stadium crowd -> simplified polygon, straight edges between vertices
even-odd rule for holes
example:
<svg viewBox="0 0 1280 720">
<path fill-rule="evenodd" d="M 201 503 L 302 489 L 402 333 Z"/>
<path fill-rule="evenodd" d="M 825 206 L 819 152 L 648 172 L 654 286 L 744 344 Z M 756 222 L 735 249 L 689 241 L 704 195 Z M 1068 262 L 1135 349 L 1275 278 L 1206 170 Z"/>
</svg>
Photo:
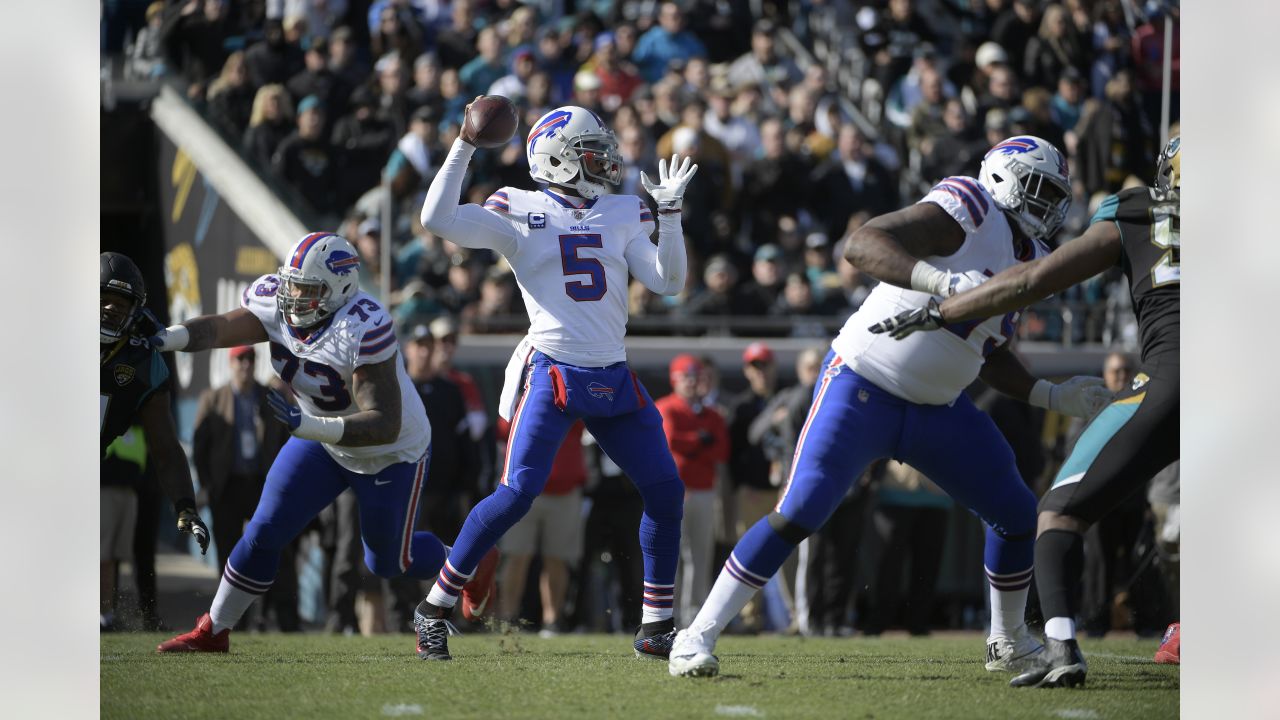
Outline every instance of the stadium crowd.
<svg viewBox="0 0 1280 720">
<path fill-rule="evenodd" d="M 502 94 L 518 104 L 522 124 L 509 146 L 478 152 L 463 197 L 479 204 L 501 185 L 532 189 L 522 147 L 530 122 L 562 103 L 596 111 L 615 131 L 628 167 L 619 192 L 639 194 L 639 175 L 673 152 L 693 155 L 702 170 L 690 186 L 683 220 L 690 258 L 689 286 L 676 298 L 660 298 L 633 283 L 631 333 L 730 333 L 824 337 L 858 307 L 873 282 L 839 259 L 841 238 L 869 218 L 912 201 L 943 176 L 976 173 L 986 148 L 1012 134 L 1033 134 L 1051 141 L 1069 156 L 1075 199 L 1062 239 L 1080 229 L 1102 196 L 1151 176 L 1158 147 L 1164 22 L 1174 22 L 1171 119 L 1178 117 L 1178 9 L 1136 0 L 951 0 L 641 1 L 352 0 L 184 0 L 149 4 L 144 25 L 128 43 L 126 72 L 136 77 L 170 76 L 232 145 L 283 193 L 310 227 L 334 227 L 357 244 L 369 269 L 379 271 L 384 203 L 391 203 L 392 280 L 399 317 L 453 313 L 475 332 L 520 331 L 524 315 L 512 274 L 493 253 L 462 250 L 426 232 L 416 220 L 423 194 L 460 125 L 464 106 L 478 94 Z M 1127 291 L 1117 269 L 1031 309 L 1021 331 L 1028 339 L 1135 344 Z"/>
</svg>

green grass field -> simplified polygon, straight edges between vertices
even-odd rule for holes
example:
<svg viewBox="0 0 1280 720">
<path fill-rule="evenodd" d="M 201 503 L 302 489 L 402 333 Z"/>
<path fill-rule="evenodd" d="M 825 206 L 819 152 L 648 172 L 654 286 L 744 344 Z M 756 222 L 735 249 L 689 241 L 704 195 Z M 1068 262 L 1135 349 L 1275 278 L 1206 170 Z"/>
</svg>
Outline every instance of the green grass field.
<svg viewBox="0 0 1280 720">
<path fill-rule="evenodd" d="M 1179 669 L 1150 662 L 1157 640 L 1115 639 L 1085 641 L 1091 671 L 1085 689 L 1015 690 L 1007 687 L 1008 675 L 987 673 L 982 666 L 983 638 L 976 634 L 952 634 L 929 638 L 808 639 L 780 637 L 724 637 L 718 646 L 722 675 L 714 679 L 671 678 L 664 663 L 634 658 L 628 636 L 572 635 L 543 640 L 534 635 L 469 634 L 451 639 L 452 663 L 425 663 L 415 658 L 411 635 L 372 638 L 274 634 L 233 636 L 230 655 L 157 656 L 153 647 L 165 637 L 149 634 L 103 635 L 101 642 L 101 717 L 129 719 L 264 718 L 587 718 L 632 717 L 646 719 L 748 717 L 787 718 L 1078 718 L 1177 718 L 1179 697 Z"/>
</svg>

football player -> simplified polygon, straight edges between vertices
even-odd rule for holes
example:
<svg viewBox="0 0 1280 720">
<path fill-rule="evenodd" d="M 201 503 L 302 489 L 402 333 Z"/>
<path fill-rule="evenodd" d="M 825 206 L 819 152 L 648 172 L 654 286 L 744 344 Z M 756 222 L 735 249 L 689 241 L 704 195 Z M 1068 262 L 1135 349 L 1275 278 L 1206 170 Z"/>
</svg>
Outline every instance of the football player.
<svg viewBox="0 0 1280 720">
<path fill-rule="evenodd" d="M 581 418 L 598 443 L 635 483 L 645 502 L 639 537 L 644 557 L 642 624 L 632 645 L 638 655 L 666 659 L 673 639 L 672 600 L 678 554 L 684 491 L 662 429 L 662 419 L 646 390 L 628 367 L 623 339 L 628 318 L 628 278 L 634 276 L 653 292 L 673 296 L 685 284 L 686 262 L 680 215 L 683 193 L 698 167 L 687 158 L 661 162 L 657 184 L 642 175 L 642 183 L 658 205 L 658 246 L 649 239 L 656 222 L 647 204 L 636 196 L 609 194 L 624 172 L 614 135 L 593 112 L 569 105 L 548 112 L 535 124 L 524 143 L 531 176 L 549 186 L 539 192 L 502 187 L 482 205 L 458 205 L 464 176 L 476 142 L 465 126 L 428 190 L 421 217 L 424 228 L 463 247 L 494 249 L 510 262 L 530 316 L 531 328 L 510 361 L 498 412 L 512 425 L 497 489 L 473 508 L 428 597 L 418 606 L 419 657 L 448 660 L 446 621 L 462 587 L 488 549 L 527 512 L 547 481 L 552 461 L 570 425 Z"/>
<path fill-rule="evenodd" d="M 1036 500 L 1016 469 L 1013 452 L 990 418 L 976 407 L 962 391 L 979 377 L 999 391 L 1039 406 L 1083 417 L 1108 398 L 1100 378 L 1075 378 L 1060 385 L 1033 378 L 1008 347 L 1020 314 L 1013 308 L 1004 316 L 947 327 L 947 332 L 916 335 L 904 342 L 893 342 L 868 332 L 868 321 L 952 295 L 1003 269 L 1049 254 L 1042 240 L 1060 228 L 1071 197 L 1066 161 L 1057 149 L 1041 138 L 1017 135 L 994 146 L 985 157 L 979 179 L 952 176 L 941 181 L 917 204 L 873 219 L 847 239 L 844 259 L 881 281 L 834 339 L 807 418 L 798 437 L 792 470 L 774 512 L 757 522 L 738 542 L 696 619 L 678 635 L 668 665 L 672 675 L 705 676 L 718 674 L 718 660 L 712 653 L 717 637 L 752 595 L 768 581 L 800 542 L 823 525 L 851 485 L 874 459 L 895 458 L 917 469 L 980 517 L 986 526 L 984 563 L 990 586 L 992 613 L 985 669 L 1008 672 L 1024 667 L 1043 647 L 1026 631 L 1024 611 L 1032 573 Z"/>
<path fill-rule="evenodd" d="M 1142 364 L 1132 384 L 1091 421 L 1060 470 L 1049 492 L 1040 500 L 1036 547 L 1036 582 L 1044 617 L 1047 649 L 1029 670 L 1010 681 L 1013 686 L 1055 687 L 1083 685 L 1088 667 L 1075 639 L 1074 620 L 1083 564 L 1083 532 L 1179 457 L 1180 237 L 1180 137 L 1173 137 L 1159 155 L 1155 186 L 1127 189 L 1104 200 L 1085 233 L 1044 258 L 1006 269 L 976 289 L 887 318 L 871 330 L 911 340 L 914 332 L 973 322 L 1018 308 L 1083 281 L 1119 264 L 1127 275 L 1141 336 Z"/>
<path fill-rule="evenodd" d="M 351 487 L 358 499 L 366 565 L 379 577 L 434 578 L 443 563 L 445 548 L 433 534 L 413 531 L 429 458 L 430 428 L 422 403 L 399 360 L 396 337 L 389 314 L 376 300 L 358 289 L 359 257 L 350 243 L 336 235 L 316 231 L 296 242 L 277 274 L 264 275 L 244 290 L 239 308 L 220 315 L 199 317 L 159 332 L 151 341 L 158 349 L 192 352 L 268 341 L 274 370 L 299 402 L 293 406 L 275 389 L 267 397 L 275 416 L 289 427 L 291 435 L 268 472 L 260 502 L 242 538 L 230 552 L 211 610 L 197 620 L 196 629 L 160 644 L 157 652 L 227 652 L 230 631 L 255 598 L 267 591 L 275 578 L 282 550 L 343 491 Z"/>
<path fill-rule="evenodd" d="M 149 456 L 176 512 L 178 531 L 194 535 L 204 555 L 209 545 L 209 531 L 196 512 L 192 480 L 186 456 L 179 442 L 170 408 L 167 367 L 159 353 L 148 346 L 146 336 L 154 327 L 154 321 L 145 310 L 146 290 L 141 272 L 127 256 L 113 252 L 102 252 L 100 258 L 100 454 L 105 455 L 109 445 L 137 422 L 143 429 Z"/>
</svg>

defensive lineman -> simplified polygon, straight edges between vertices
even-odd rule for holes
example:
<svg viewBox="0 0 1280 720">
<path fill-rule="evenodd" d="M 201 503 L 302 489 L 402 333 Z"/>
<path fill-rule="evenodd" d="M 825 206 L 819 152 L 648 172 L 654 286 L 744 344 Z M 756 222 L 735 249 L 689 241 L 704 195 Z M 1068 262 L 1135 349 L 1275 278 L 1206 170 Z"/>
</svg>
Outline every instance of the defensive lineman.
<svg viewBox="0 0 1280 720">
<path fill-rule="evenodd" d="M 158 652 L 227 652 L 230 631 L 254 599 L 269 589 L 277 571 L 281 550 L 345 489 L 352 488 L 358 497 L 366 565 L 380 577 L 433 578 L 442 565 L 446 549 L 433 534 L 413 531 L 429 458 L 430 428 L 423 406 L 398 357 L 398 347 L 390 316 L 372 297 L 358 290 L 359 258 L 351 244 L 337 235 L 317 231 L 304 237 L 293 247 L 277 274 L 262 276 L 243 292 L 240 308 L 221 315 L 200 317 L 160 332 L 151 342 L 157 349 L 189 352 L 269 341 L 273 369 L 293 391 L 301 407 L 292 405 L 274 389 L 268 396 L 273 412 L 293 433 L 269 470 L 259 505 L 242 538 L 230 553 L 211 611 L 198 619 L 196 629 L 160 644 Z"/>
<path fill-rule="evenodd" d="M 1019 135 L 994 146 L 985 157 L 980 178 L 954 177 L 943 179 L 918 204 L 874 219 L 847 240 L 845 259 L 881 281 L 833 342 L 808 417 L 798 439 L 792 471 L 775 511 L 752 527 L 736 545 L 700 613 L 677 637 L 668 665 L 672 675 L 705 676 L 718 674 L 718 660 L 712 653 L 719 634 L 755 592 L 777 571 L 799 542 L 822 526 L 852 483 L 877 458 L 892 457 L 913 466 L 982 518 L 986 526 L 985 565 L 991 589 L 992 615 L 986 667 L 993 672 L 1023 668 L 1042 647 L 1028 634 L 1023 617 L 1032 572 L 1035 499 L 1017 472 L 1012 451 L 989 417 L 977 409 L 962 391 L 978 377 L 1000 391 L 1039 406 L 1081 416 L 1108 398 L 1100 379 L 1076 378 L 1060 385 L 1032 378 L 1006 344 L 1015 331 L 1019 313 L 948 327 L 948 332 L 917 335 L 900 343 L 869 333 L 868 322 L 975 285 L 992 273 L 1049 253 L 1041 240 L 1058 230 L 1071 200 L 1066 162 L 1056 148 L 1040 138 Z"/>
<path fill-rule="evenodd" d="M 628 275 L 633 275 L 654 292 L 670 295 L 680 292 L 685 282 L 686 260 L 679 214 L 684 190 L 698 168 L 687 159 L 660 163 L 657 185 L 642 175 L 642 184 L 658 204 L 658 246 L 649 240 L 655 221 L 647 205 L 636 196 L 607 194 L 621 179 L 622 165 L 614 135 L 592 111 L 568 105 L 545 114 L 532 129 L 525 144 L 531 177 L 550 186 L 538 192 L 502 187 L 481 206 L 459 204 L 461 186 L 476 140 L 463 129 L 429 188 L 422 212 L 422 224 L 430 231 L 463 247 L 492 249 L 505 257 L 512 267 L 530 315 L 530 332 L 511 356 L 499 412 L 512 423 L 498 488 L 472 510 L 434 586 L 416 612 L 420 658 L 448 660 L 447 619 L 463 583 L 471 576 L 482 556 L 522 517 L 545 485 L 553 459 L 571 423 L 582 418 L 599 444 L 636 484 L 645 504 L 639 533 L 645 571 L 642 622 L 634 643 L 636 654 L 666 659 L 674 633 L 672 603 L 684 493 L 652 399 L 628 367 L 623 340 L 628 314 Z"/>
<path fill-rule="evenodd" d="M 871 330 L 905 338 L 918 330 L 931 330 L 1008 311 L 1065 289 L 1120 263 L 1129 279 L 1142 345 L 1142 365 L 1130 388 L 1122 392 L 1091 421 L 1040 503 L 1036 549 L 1036 580 L 1044 617 L 1047 649 L 1028 671 L 1011 680 L 1013 686 L 1057 687 L 1083 685 L 1088 667 L 1075 639 L 1074 619 L 1083 563 L 1083 532 L 1179 457 L 1180 239 L 1180 137 L 1170 139 L 1159 158 L 1155 186 L 1128 189 L 1105 199 L 1085 233 L 1043 259 L 1008 269 L 975 290 L 886 319 Z"/>
</svg>

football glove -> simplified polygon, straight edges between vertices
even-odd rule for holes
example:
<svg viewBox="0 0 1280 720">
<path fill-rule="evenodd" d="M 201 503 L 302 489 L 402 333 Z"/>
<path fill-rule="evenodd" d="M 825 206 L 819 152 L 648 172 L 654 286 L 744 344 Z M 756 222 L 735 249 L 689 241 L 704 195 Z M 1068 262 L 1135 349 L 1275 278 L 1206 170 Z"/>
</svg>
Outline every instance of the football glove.
<svg viewBox="0 0 1280 720">
<path fill-rule="evenodd" d="M 270 409 L 275 418 L 289 427 L 291 434 L 298 429 L 302 421 L 302 409 L 288 401 L 284 396 L 275 389 L 268 390 L 267 401 Z"/>
<path fill-rule="evenodd" d="M 206 554 L 209 545 L 210 535 L 207 527 L 193 507 L 186 507 L 178 511 L 177 527 L 179 532 L 192 534 L 200 547 L 202 555 Z"/>
<path fill-rule="evenodd" d="M 894 339 L 901 340 L 918 331 L 929 331 L 938 329 L 944 325 L 937 300 L 932 297 L 926 306 L 902 312 L 891 318 L 887 318 L 869 327 L 869 331 L 875 334 L 889 333 Z"/>
<path fill-rule="evenodd" d="M 657 203 L 659 213 L 668 212 L 675 212 L 680 210 L 685 189 L 698 169 L 698 165 L 692 163 L 692 158 L 686 156 L 681 164 L 677 154 L 673 154 L 669 167 L 666 160 L 659 160 L 658 171 L 659 181 L 656 185 L 642 171 L 640 180 L 645 190 Z"/>
<path fill-rule="evenodd" d="M 1100 411 L 1112 401 L 1113 393 L 1105 387 L 1104 381 L 1100 378 L 1087 376 L 1076 376 L 1062 383 L 1056 384 L 1040 379 L 1033 388 L 1028 399 L 1030 404 L 1059 412 L 1073 417 L 1088 418 Z"/>
</svg>

